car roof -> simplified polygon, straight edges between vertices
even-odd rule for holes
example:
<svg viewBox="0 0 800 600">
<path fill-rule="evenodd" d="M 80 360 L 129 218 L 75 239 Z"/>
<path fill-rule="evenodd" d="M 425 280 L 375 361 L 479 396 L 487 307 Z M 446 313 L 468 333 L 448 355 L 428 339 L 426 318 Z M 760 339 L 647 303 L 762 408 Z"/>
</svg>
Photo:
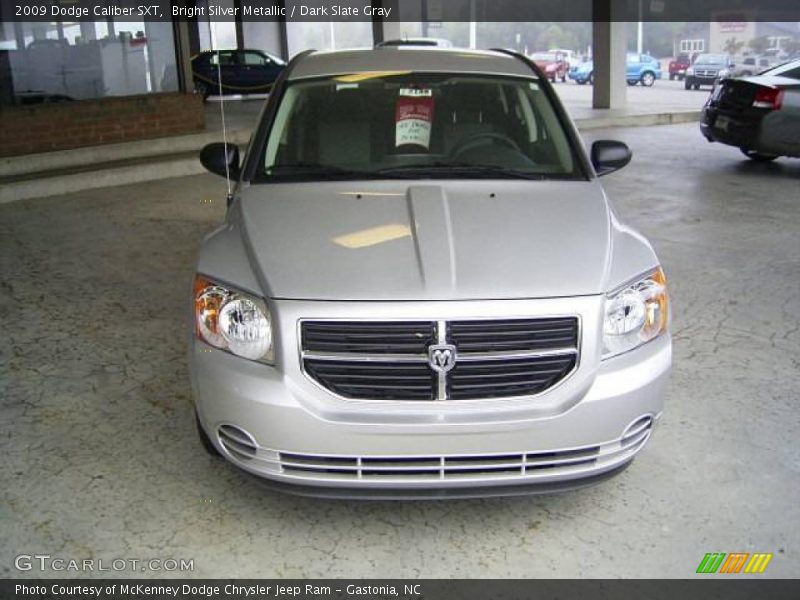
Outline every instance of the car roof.
<svg viewBox="0 0 800 600">
<path fill-rule="evenodd" d="M 520 59 L 501 52 L 414 46 L 393 46 L 358 50 L 314 52 L 298 61 L 291 72 L 290 80 L 332 75 L 356 73 L 396 71 L 497 74 L 536 78 L 534 71 Z"/>
</svg>

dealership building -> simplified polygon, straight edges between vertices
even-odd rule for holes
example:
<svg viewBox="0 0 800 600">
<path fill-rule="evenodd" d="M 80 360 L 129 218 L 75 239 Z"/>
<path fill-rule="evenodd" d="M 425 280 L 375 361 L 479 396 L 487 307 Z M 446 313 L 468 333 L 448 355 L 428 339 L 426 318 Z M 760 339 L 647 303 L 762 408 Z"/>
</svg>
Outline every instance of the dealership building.
<svg viewBox="0 0 800 600">
<path fill-rule="evenodd" d="M 103 3 L 98 1 L 91 7 L 106 6 L 101 16 L 78 18 L 70 13 L 22 20 L 11 3 L 0 3 L 0 156 L 14 156 L 190 133 L 204 130 L 203 99 L 194 93 L 191 58 L 203 50 L 253 48 L 287 59 L 308 48 L 323 50 L 346 47 L 367 47 L 386 39 L 436 34 L 427 24 L 459 17 L 463 20 L 480 18 L 489 4 L 476 0 L 444 3 L 439 0 L 391 0 L 377 1 L 349 0 L 337 3 L 340 12 L 350 8 L 350 15 L 300 19 L 290 18 L 294 4 L 280 0 L 273 5 L 280 10 L 277 16 L 244 17 L 243 0 L 199 0 L 181 10 L 172 2 L 161 2 L 161 15 L 132 15 L 108 8 L 125 2 Z M 624 67 L 626 46 L 625 23 L 597 21 L 593 24 L 594 54 L 597 62 L 593 103 L 596 108 L 616 108 L 625 104 Z M 588 2 L 585 21 L 598 11 L 607 15 L 612 0 Z M 619 71 L 618 83 L 612 86 L 612 72 Z M 474 32 L 469 39 L 474 46 Z"/>
</svg>

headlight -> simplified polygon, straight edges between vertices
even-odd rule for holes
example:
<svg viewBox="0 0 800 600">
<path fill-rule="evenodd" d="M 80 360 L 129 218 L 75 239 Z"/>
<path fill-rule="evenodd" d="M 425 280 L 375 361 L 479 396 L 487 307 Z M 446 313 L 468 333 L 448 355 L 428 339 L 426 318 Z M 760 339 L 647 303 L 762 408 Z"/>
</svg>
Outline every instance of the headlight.
<svg viewBox="0 0 800 600">
<path fill-rule="evenodd" d="M 198 338 L 215 347 L 248 359 L 271 362 L 273 357 L 272 333 L 270 316 L 264 301 L 261 299 L 197 275 L 194 285 L 195 331 Z"/>
<path fill-rule="evenodd" d="M 692 67 L 688 67 L 685 72 L 687 76 L 688 75 L 693 75 L 695 71 L 696 70 Z"/>
<path fill-rule="evenodd" d="M 718 74 L 721 79 L 730 75 L 730 71 L 727 69 L 721 69 Z"/>
<path fill-rule="evenodd" d="M 631 350 L 653 339 L 667 330 L 669 315 L 668 295 L 663 271 L 660 267 L 650 275 L 608 296 L 605 303 L 603 331 L 603 359 L 608 358 Z"/>
</svg>

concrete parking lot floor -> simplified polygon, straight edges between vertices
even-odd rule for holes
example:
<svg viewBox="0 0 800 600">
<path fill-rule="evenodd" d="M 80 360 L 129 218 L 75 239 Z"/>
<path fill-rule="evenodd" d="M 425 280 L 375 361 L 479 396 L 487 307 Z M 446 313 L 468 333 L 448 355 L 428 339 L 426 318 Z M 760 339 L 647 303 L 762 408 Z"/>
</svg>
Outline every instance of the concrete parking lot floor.
<svg viewBox="0 0 800 600">
<path fill-rule="evenodd" d="M 625 473 L 596 487 L 558 495 L 488 500 L 374 503 L 299 499 L 270 491 L 258 480 L 204 454 L 195 436 L 186 365 L 188 290 L 197 242 L 223 218 L 223 180 L 207 175 L 0 205 L 0 317 L 4 326 L 0 354 L 0 575 L 7 577 L 76 574 L 15 570 L 15 556 L 38 553 L 70 559 L 194 559 L 193 577 L 691 577 L 706 551 L 775 553 L 764 576 L 795 577 L 800 571 L 800 412 L 796 401 L 800 380 L 800 161 L 779 160 L 771 165 L 750 164 L 734 149 L 705 143 L 694 124 L 595 132 L 594 137 L 623 138 L 636 152 L 632 165 L 603 179 L 621 217 L 650 237 L 664 262 L 674 301 L 675 366 L 665 414 L 648 447 Z M 169 573 L 124 571 L 94 575 L 155 576 Z"/>
</svg>

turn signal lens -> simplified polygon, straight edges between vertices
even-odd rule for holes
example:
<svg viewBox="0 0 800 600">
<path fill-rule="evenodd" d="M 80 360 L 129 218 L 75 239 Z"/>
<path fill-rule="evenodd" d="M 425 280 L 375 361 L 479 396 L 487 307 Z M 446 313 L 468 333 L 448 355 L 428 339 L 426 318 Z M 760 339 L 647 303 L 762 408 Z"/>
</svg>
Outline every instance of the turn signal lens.
<svg viewBox="0 0 800 600">
<path fill-rule="evenodd" d="M 649 276 L 610 295 L 606 300 L 603 330 L 603 358 L 608 358 L 631 350 L 653 339 L 667 330 L 669 314 L 668 296 L 665 275 L 660 267 Z"/>
<path fill-rule="evenodd" d="M 269 313 L 263 300 L 198 275 L 194 282 L 195 333 L 198 338 L 215 347 L 248 359 L 270 362 L 272 358 L 272 333 Z"/>
</svg>

